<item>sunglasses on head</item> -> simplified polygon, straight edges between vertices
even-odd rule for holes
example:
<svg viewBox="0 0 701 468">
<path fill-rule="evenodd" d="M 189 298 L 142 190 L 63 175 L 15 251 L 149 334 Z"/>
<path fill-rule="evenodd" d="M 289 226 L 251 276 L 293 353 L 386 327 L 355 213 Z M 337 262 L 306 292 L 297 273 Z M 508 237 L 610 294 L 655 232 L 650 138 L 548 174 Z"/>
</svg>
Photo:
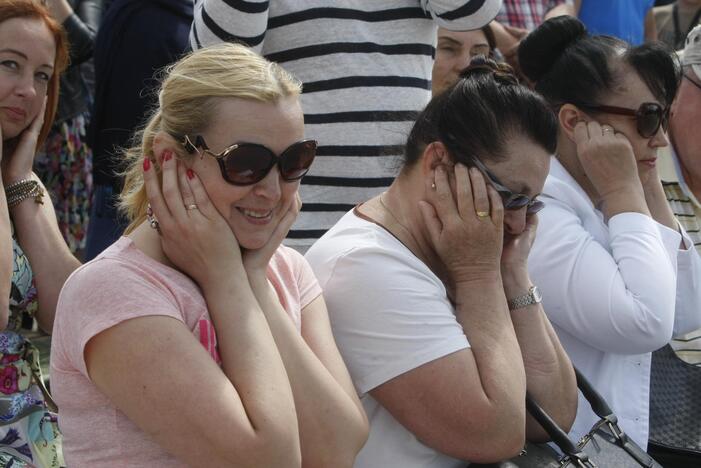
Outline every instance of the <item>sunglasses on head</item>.
<svg viewBox="0 0 701 468">
<path fill-rule="evenodd" d="M 652 102 L 647 102 L 641 104 L 637 110 L 611 106 L 595 106 L 581 105 L 582 108 L 605 113 L 630 116 L 635 117 L 639 135 L 645 138 L 652 138 L 658 131 L 661 126 L 666 133 L 668 128 L 669 118 L 669 108 L 663 108 L 660 104 Z"/>
<path fill-rule="evenodd" d="M 473 157 L 472 161 L 474 165 L 483 175 L 487 180 L 497 191 L 501 197 L 505 210 L 518 210 L 526 206 L 526 212 L 529 216 L 542 210 L 545 206 L 543 202 L 534 198 L 532 199 L 524 194 L 515 193 L 500 183 L 496 177 L 486 167 L 478 158 Z"/>
<path fill-rule="evenodd" d="M 291 145 L 278 156 L 271 150 L 264 145 L 253 143 L 237 143 L 229 146 L 219 153 L 211 152 L 202 136 L 196 136 L 193 142 L 186 134 L 180 142 L 189 154 L 196 152 L 202 155 L 207 154 L 215 158 L 219 165 L 223 177 L 228 183 L 239 186 L 252 185 L 264 179 L 273 167 L 277 164 L 282 180 L 289 182 L 299 180 L 307 173 L 316 155 L 317 144 L 316 140 L 302 140 Z"/>
</svg>

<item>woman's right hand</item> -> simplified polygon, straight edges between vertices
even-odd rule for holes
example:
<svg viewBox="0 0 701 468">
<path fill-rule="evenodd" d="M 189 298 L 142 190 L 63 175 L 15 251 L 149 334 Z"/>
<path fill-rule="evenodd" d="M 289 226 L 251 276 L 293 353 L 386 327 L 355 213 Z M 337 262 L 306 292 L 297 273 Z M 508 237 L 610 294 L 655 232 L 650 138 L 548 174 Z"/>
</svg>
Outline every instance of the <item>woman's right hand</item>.
<svg viewBox="0 0 701 468">
<path fill-rule="evenodd" d="M 434 180 L 426 180 L 427 199 L 419 202 L 422 215 L 430 236 L 433 248 L 440 258 L 448 276 L 449 287 L 453 288 L 460 283 L 494 278 L 500 271 L 500 265 L 503 242 L 503 206 L 499 195 L 491 186 L 487 186 L 481 173 L 475 168 L 469 169 L 461 164 L 456 164 L 454 169 L 455 173 L 455 196 L 453 194 L 445 167 L 439 165 L 434 172 Z"/>
<path fill-rule="evenodd" d="M 165 150 L 162 156 L 162 191 L 160 187 L 155 169 L 148 157 L 144 161 L 144 183 L 150 205 L 157 220 L 163 252 L 175 266 L 195 280 L 203 290 L 224 280 L 230 280 L 237 275 L 244 274 L 239 244 L 229 225 L 212 203 L 199 177 L 191 170 L 186 170 L 185 165 L 175 157 L 171 151 Z"/>
<path fill-rule="evenodd" d="M 577 123 L 574 129 L 574 136 L 579 160 L 587 176 L 603 201 L 609 197 L 639 189 L 641 186 L 638 174 L 636 161 L 630 141 L 622 134 L 616 132 L 610 125 L 600 125 L 597 121 L 582 122 Z"/>
</svg>

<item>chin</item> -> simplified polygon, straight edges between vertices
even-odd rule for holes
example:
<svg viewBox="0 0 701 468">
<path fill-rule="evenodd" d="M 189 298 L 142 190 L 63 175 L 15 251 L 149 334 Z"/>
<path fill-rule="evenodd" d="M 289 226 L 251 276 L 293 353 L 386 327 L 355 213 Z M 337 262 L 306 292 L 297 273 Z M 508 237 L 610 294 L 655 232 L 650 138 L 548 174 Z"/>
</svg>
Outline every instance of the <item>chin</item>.
<svg viewBox="0 0 701 468">
<path fill-rule="evenodd" d="M 5 141 L 16 137 L 27 127 L 11 122 L 6 122 L 1 122 L 2 135 L 3 141 Z"/>
</svg>

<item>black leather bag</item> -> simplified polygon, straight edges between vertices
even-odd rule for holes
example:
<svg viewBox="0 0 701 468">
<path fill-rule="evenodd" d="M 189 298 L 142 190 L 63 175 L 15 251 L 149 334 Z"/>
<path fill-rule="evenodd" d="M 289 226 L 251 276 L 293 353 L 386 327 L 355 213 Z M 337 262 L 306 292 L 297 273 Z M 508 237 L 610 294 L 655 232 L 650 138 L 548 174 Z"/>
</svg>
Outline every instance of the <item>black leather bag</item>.
<svg viewBox="0 0 701 468">
<path fill-rule="evenodd" d="M 617 424 L 617 418 L 604 400 L 575 368 L 578 387 L 589 403 L 593 411 L 600 419 L 578 443 L 574 443 L 569 437 L 531 397 L 527 395 L 526 406 L 528 411 L 550 436 L 553 442 L 563 453 L 559 454 L 547 444 L 528 444 L 520 455 L 510 460 L 494 464 L 469 464 L 471 468 L 481 467 L 488 468 L 628 468 L 663 468 L 659 464 L 626 435 Z"/>
<path fill-rule="evenodd" d="M 701 467 L 701 368 L 688 363 L 679 358 L 671 347 L 668 345 L 652 353 L 651 372 L 649 449 L 665 467 Z"/>
</svg>

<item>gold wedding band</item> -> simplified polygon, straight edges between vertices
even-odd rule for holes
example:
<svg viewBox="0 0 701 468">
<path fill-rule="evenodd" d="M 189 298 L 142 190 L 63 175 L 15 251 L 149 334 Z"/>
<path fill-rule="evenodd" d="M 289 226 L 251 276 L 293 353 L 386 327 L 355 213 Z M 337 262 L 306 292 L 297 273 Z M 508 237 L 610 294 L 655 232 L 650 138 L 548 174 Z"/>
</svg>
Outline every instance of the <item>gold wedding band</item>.
<svg viewBox="0 0 701 468">
<path fill-rule="evenodd" d="M 485 218 L 489 217 L 489 212 L 485 211 L 476 211 L 476 216 L 477 214 L 478 218 Z"/>
<path fill-rule="evenodd" d="M 189 210 L 194 210 L 198 209 L 198 206 L 195 204 L 190 204 L 185 206 L 186 210 L 191 211 Z"/>
</svg>

